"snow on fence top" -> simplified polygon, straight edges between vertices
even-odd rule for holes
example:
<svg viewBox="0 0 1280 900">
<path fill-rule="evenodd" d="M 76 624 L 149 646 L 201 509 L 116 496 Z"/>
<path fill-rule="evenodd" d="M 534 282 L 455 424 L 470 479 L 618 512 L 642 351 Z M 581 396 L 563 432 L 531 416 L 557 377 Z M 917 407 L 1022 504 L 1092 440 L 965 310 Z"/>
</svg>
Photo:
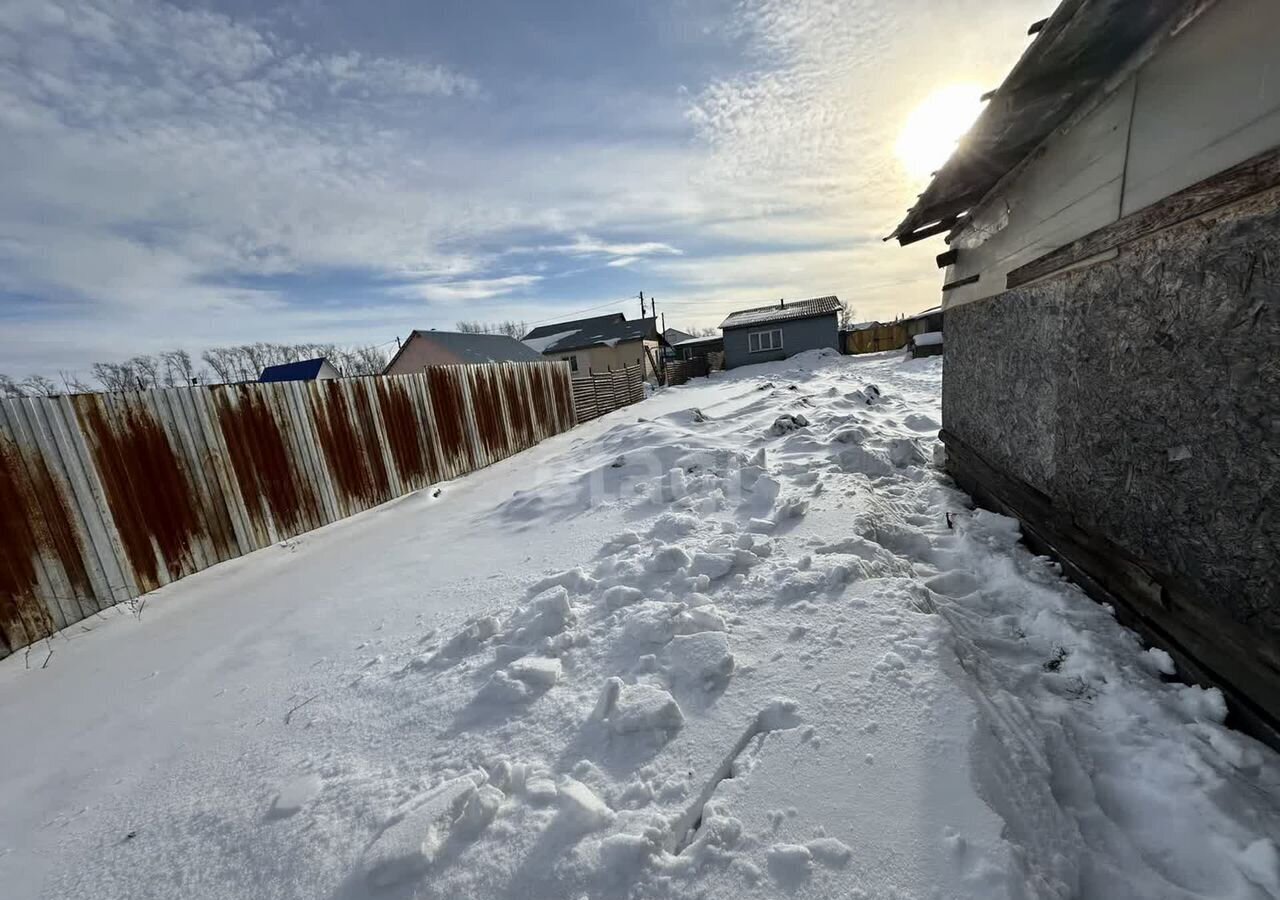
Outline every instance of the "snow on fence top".
<svg viewBox="0 0 1280 900">
<path fill-rule="evenodd" d="M 575 425 L 576 420 L 568 367 L 561 361 L 430 367 L 418 374 L 305 382 L 260 383 L 0 401 L 0 657 L 108 607 L 205 568 L 321 526 L 434 483 L 484 467 Z"/>
</svg>

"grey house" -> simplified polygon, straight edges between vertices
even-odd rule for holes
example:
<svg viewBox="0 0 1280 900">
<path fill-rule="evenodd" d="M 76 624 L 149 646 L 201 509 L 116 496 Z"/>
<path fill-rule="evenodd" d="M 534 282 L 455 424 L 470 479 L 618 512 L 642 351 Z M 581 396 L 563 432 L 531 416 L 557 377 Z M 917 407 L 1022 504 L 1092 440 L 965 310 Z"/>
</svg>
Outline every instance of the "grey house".
<svg viewBox="0 0 1280 900">
<path fill-rule="evenodd" d="M 838 321 L 841 307 L 836 295 L 819 298 L 789 302 L 781 300 L 776 304 L 737 311 L 729 315 L 722 323 L 726 369 L 740 366 L 786 358 L 806 350 L 826 348 L 839 349 Z"/>
</svg>

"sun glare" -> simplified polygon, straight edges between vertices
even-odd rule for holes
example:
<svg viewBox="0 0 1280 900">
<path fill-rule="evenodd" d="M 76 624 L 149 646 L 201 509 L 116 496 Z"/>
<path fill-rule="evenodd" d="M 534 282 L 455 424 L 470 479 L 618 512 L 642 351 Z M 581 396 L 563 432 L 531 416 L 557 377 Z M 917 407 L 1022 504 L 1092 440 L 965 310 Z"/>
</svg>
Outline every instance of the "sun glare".
<svg viewBox="0 0 1280 900">
<path fill-rule="evenodd" d="M 972 85 L 952 85 L 935 91 L 917 106 L 908 117 L 896 144 L 896 151 L 908 173 L 914 178 L 923 178 L 939 168 L 952 153 L 958 140 L 968 130 L 982 108 L 980 87 Z"/>
</svg>

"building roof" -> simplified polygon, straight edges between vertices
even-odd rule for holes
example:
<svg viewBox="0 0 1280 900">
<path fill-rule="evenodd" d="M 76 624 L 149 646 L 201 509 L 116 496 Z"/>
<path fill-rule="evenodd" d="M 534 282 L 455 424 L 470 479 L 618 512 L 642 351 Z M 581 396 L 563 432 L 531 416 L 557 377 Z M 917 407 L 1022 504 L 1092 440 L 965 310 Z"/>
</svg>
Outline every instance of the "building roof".
<svg viewBox="0 0 1280 900">
<path fill-rule="evenodd" d="M 693 338 L 694 336 L 688 333 L 679 330 L 675 328 L 668 328 L 663 333 L 663 337 L 669 344 L 673 345 Z"/>
<path fill-rule="evenodd" d="M 1204 5 L 1201 0 L 1063 0 L 1050 17 L 1041 24 L 1031 44 L 997 90 L 949 160 L 937 172 L 912 209 L 888 237 L 905 244 L 954 228 L 959 216 L 978 204 L 1006 174 L 1017 166 L 1153 37 L 1178 30 L 1185 17 Z"/>
<path fill-rule="evenodd" d="M 660 340 L 656 325 L 656 316 L 628 321 L 621 312 L 608 315 L 539 326 L 524 336 L 523 343 L 540 353 L 562 352 L 598 346 L 615 346 L 619 344 L 642 340 Z"/>
<path fill-rule="evenodd" d="M 673 347 L 690 346 L 696 346 L 706 344 L 718 343 L 723 341 L 723 336 L 705 336 L 701 337 L 689 337 L 683 340 L 677 341 L 672 344 Z"/>
<path fill-rule="evenodd" d="M 421 341 L 430 344 L 440 360 L 440 364 L 471 364 L 480 363 L 541 361 L 540 355 L 516 339 L 500 334 L 483 334 L 428 330 L 414 330 L 385 368 L 384 373 L 390 371 L 412 341 Z"/>
<path fill-rule="evenodd" d="M 258 380 L 260 383 L 314 380 L 320 373 L 323 367 L 328 364 L 327 359 L 322 357 L 308 360 L 268 366 L 264 368 Z"/>
<path fill-rule="evenodd" d="M 776 304 L 737 311 L 730 314 L 720 325 L 721 330 L 802 319 L 839 313 L 841 308 L 839 299 L 835 295 L 791 302 L 780 301 Z"/>
</svg>

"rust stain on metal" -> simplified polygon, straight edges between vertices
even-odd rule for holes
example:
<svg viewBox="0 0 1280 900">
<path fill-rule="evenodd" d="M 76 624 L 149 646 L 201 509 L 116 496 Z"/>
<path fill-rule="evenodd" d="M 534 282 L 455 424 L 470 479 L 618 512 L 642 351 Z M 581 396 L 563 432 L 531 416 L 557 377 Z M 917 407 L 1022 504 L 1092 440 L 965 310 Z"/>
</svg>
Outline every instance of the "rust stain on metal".
<svg viewBox="0 0 1280 900">
<path fill-rule="evenodd" d="M 57 493 L 60 508 L 67 509 L 42 459 L 39 466 L 47 480 L 46 485 L 32 484 L 20 448 L 5 439 L 0 442 L 0 640 L 14 650 L 54 632 L 54 624 L 46 608 L 36 595 L 38 584 L 37 566 L 42 549 L 52 549 L 61 561 L 66 548 L 48 547 L 58 528 L 45 528 L 39 502 L 41 494 L 50 491 Z M 83 563 L 79 563 L 74 570 L 84 575 Z"/>
<path fill-rule="evenodd" d="M 531 426 L 530 412 L 518 371 L 508 368 L 502 371 L 502 387 L 512 427 L 516 433 L 519 448 L 527 447 L 533 443 L 533 434 Z"/>
<path fill-rule="evenodd" d="M 146 409 L 131 403 L 124 408 L 119 433 L 109 422 L 97 395 L 78 395 L 72 398 L 82 427 L 90 436 L 94 463 L 130 565 L 144 591 L 160 586 L 157 550 L 172 579 L 194 569 L 192 542 L 202 531 L 192 488 L 162 427 Z"/>
<path fill-rule="evenodd" d="M 549 433 L 554 431 L 554 425 L 549 414 L 546 379 L 543 365 L 532 365 L 530 371 L 535 420 Z"/>
<path fill-rule="evenodd" d="M 347 398 L 339 381 L 334 379 L 317 386 L 327 394 L 325 408 L 317 412 L 316 418 L 322 448 L 336 480 L 338 489 L 346 499 L 366 507 L 387 498 L 387 474 L 380 455 L 376 435 L 372 430 L 372 414 L 366 405 L 361 413 L 362 435 L 357 436 Z"/>
<path fill-rule="evenodd" d="M 492 458 L 500 458 L 507 454 L 506 443 L 507 437 L 502 415 L 501 398 L 487 368 L 473 367 L 463 370 L 470 376 L 474 387 L 473 402 L 478 431 L 482 442 Z"/>
<path fill-rule="evenodd" d="M 566 372 L 562 371 L 554 371 L 551 376 L 554 382 L 557 411 L 560 423 L 571 426 L 573 418 L 573 405 L 570 380 Z"/>
<path fill-rule="evenodd" d="M 368 379 L 353 383 L 353 389 L 357 419 L 363 444 L 364 455 L 369 471 L 373 493 L 370 499 L 370 503 L 382 502 L 391 498 L 390 480 L 382 452 L 382 441 L 377 428 L 374 412 L 368 391 L 364 389 L 369 385 Z"/>
<path fill-rule="evenodd" d="M 438 476 L 438 462 L 434 457 L 434 449 L 420 429 L 413 404 L 404 384 L 393 378 L 382 378 L 377 381 L 377 393 L 380 412 L 388 438 L 393 459 L 402 480 L 406 482 L 428 484 Z"/>
<path fill-rule="evenodd" d="M 470 455 L 465 433 L 463 429 L 463 398 L 448 369 L 431 367 L 426 371 L 433 412 L 444 454 L 452 461 L 469 460 Z"/>
<path fill-rule="evenodd" d="M 242 385 L 238 390 L 239 403 L 232 405 L 224 390 L 215 395 L 219 423 L 246 510 L 259 526 L 265 526 L 263 500 L 279 530 L 295 533 L 320 520 L 316 498 L 309 485 L 299 477 L 271 408 L 256 390 Z"/>
</svg>

